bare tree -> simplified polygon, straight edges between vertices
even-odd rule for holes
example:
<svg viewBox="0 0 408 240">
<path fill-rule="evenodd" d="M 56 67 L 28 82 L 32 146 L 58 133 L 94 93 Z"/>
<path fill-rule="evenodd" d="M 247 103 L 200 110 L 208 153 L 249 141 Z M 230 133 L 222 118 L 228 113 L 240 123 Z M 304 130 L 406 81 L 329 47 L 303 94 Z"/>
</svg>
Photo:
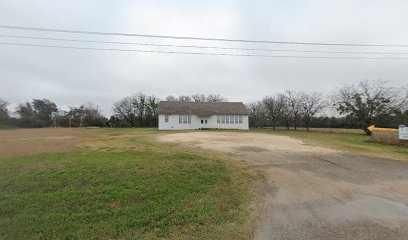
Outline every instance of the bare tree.
<svg viewBox="0 0 408 240">
<path fill-rule="evenodd" d="M 292 91 L 288 90 L 287 92 L 286 90 L 286 97 L 288 110 L 287 117 L 287 121 L 292 120 L 295 131 L 299 125 L 300 121 L 302 117 L 303 110 L 302 101 L 302 95 L 304 95 L 300 92 Z"/>
<path fill-rule="evenodd" d="M 9 118 L 8 107 L 7 109 L 8 103 L 8 102 L 0 98 L 0 121 L 3 120 L 5 120 Z"/>
<path fill-rule="evenodd" d="M 262 102 L 265 108 L 265 113 L 267 122 L 271 125 L 273 129 L 275 129 L 277 125 L 284 115 L 284 111 L 286 110 L 286 96 L 283 94 L 278 94 L 269 97 L 265 97 Z"/>
<path fill-rule="evenodd" d="M 157 122 L 158 112 L 157 114 L 159 99 L 153 95 L 147 96 L 141 92 L 132 95 L 124 98 L 114 104 L 113 109 L 118 119 L 110 118 L 115 121 L 115 125 L 123 125 L 131 127 L 150 127 L 157 126 Z"/>
<path fill-rule="evenodd" d="M 133 105 L 134 99 L 130 96 L 128 96 L 115 103 L 114 102 L 113 109 L 114 113 L 121 119 L 123 119 L 126 125 L 130 127 L 135 127 L 136 125 L 136 120 L 135 113 Z"/>
<path fill-rule="evenodd" d="M 171 101 L 190 102 L 223 102 L 227 101 L 225 98 L 218 94 L 210 94 L 206 96 L 206 95 L 198 93 L 196 93 L 191 96 L 187 95 L 180 95 L 178 98 L 171 95 L 167 96 L 165 100 L 167 101 Z"/>
<path fill-rule="evenodd" d="M 138 116 L 139 120 L 139 126 L 143 126 L 143 121 L 145 112 L 146 104 L 146 95 L 141 92 L 135 93 L 132 97 L 133 102 L 132 103 L 134 107 L 136 115 Z"/>
<path fill-rule="evenodd" d="M 70 107 L 70 112 L 69 110 L 68 116 L 73 118 L 74 119 L 77 126 L 97 126 L 101 127 L 106 126 L 107 119 L 100 111 L 98 106 L 92 103 L 85 103 L 87 104 L 83 104 L 78 107 Z"/>
<path fill-rule="evenodd" d="M 209 102 L 223 102 L 228 101 L 225 98 L 218 94 L 211 94 L 207 95 L 206 101 Z"/>
<path fill-rule="evenodd" d="M 247 104 L 247 108 L 249 112 L 249 117 L 250 127 L 258 128 L 259 127 L 265 127 L 266 125 L 266 112 L 264 104 L 261 102 L 260 101 L 256 102 Z"/>
<path fill-rule="evenodd" d="M 148 97 L 148 104 L 151 110 L 153 115 L 156 116 L 157 116 L 158 105 L 159 105 L 160 100 L 153 95 Z"/>
<path fill-rule="evenodd" d="M 314 92 L 309 94 L 305 93 L 301 94 L 301 102 L 303 110 L 303 116 L 305 125 L 307 129 L 308 132 L 309 130 L 312 118 L 324 108 L 326 104 L 324 100 L 323 102 L 322 95 L 322 93 L 316 92 Z"/>
<path fill-rule="evenodd" d="M 159 101 L 160 100 L 153 95 L 147 97 L 146 107 L 146 111 L 145 116 L 146 116 L 147 124 L 151 127 L 157 126 L 158 115 L 157 113 Z"/>
<path fill-rule="evenodd" d="M 341 115 L 344 115 L 362 123 L 363 127 L 367 134 L 371 134 L 367 127 L 374 123 L 375 118 L 380 115 L 388 115 L 397 111 L 401 111 L 408 101 L 408 92 L 406 88 L 397 88 L 388 86 L 388 82 L 379 80 L 377 81 L 370 81 L 367 80 L 359 82 L 358 84 L 349 85 L 342 88 L 335 93 L 333 97 L 334 104 L 333 105 Z"/>
<path fill-rule="evenodd" d="M 171 95 L 167 96 L 165 100 L 168 101 L 178 101 L 178 98 L 175 97 Z"/>
<path fill-rule="evenodd" d="M 192 95 L 192 98 L 194 102 L 205 102 L 207 101 L 207 97 L 203 94 L 201 94 L 197 93 L 197 94 Z"/>
<path fill-rule="evenodd" d="M 180 95 L 179 97 L 179 101 L 182 102 L 191 102 L 192 100 L 190 96 L 186 95 Z"/>
</svg>

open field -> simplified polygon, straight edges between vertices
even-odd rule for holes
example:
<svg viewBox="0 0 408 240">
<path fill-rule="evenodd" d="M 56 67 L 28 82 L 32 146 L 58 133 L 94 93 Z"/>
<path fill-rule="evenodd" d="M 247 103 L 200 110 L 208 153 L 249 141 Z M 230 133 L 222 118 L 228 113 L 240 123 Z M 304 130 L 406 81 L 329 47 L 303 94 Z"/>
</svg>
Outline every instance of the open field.
<svg viewBox="0 0 408 240">
<path fill-rule="evenodd" d="M 93 238 L 102 239 L 118 238 L 123 239 L 247 239 L 252 236 L 254 223 L 249 217 L 251 177 L 239 164 L 228 162 L 218 155 L 189 150 L 172 145 L 155 142 L 153 138 L 159 132 L 151 129 L 22 129 L 0 131 L 0 239 L 89 239 Z"/>
<path fill-rule="evenodd" d="M 385 146 L 364 141 L 367 137 L 363 135 L 274 131 L 264 130 L 255 132 L 202 132 L 178 133 L 160 136 L 161 141 L 172 142 L 197 149 L 206 149 L 224 153 L 233 161 L 239 160 L 244 161 L 252 169 L 262 174 L 265 179 L 257 185 L 258 196 L 262 197 L 263 204 L 257 205 L 264 213 L 257 225 L 255 239 L 369 239 L 408 239 L 408 163 L 400 160 L 407 160 L 406 149 L 401 147 Z"/>
<path fill-rule="evenodd" d="M 97 129 L 57 128 L 55 129 L 24 129 L 0 130 L 0 161 L 5 158 L 28 155 L 43 153 L 52 153 L 57 152 L 70 151 L 74 149 L 79 145 L 89 141 L 92 137 L 97 138 L 98 134 L 102 133 L 103 129 Z"/>
<path fill-rule="evenodd" d="M 180 131 L 160 132 L 154 129 L 20 129 L 0 131 L 0 239 L 98 238 L 143 239 L 327 239 L 408 239 L 408 162 L 408 151 L 403 147 L 382 145 L 366 141 L 368 136 L 356 134 L 260 130 L 246 132 L 234 131 Z"/>
</svg>

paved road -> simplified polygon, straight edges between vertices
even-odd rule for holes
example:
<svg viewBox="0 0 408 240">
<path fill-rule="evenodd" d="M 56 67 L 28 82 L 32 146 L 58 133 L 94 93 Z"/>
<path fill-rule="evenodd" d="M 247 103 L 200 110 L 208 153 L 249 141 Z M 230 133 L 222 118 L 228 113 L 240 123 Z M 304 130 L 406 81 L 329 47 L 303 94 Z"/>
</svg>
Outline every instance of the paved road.
<svg viewBox="0 0 408 240">
<path fill-rule="evenodd" d="M 246 161 L 255 169 L 261 171 L 265 176 L 265 181 L 259 186 L 264 197 L 264 213 L 259 222 L 254 239 L 368 239 L 372 240 L 379 239 L 408 239 L 408 163 L 375 157 L 348 154 L 331 149 L 306 144 L 301 141 L 287 137 L 256 133 L 218 132 L 195 132 L 164 135 L 160 138 L 165 141 L 173 141 L 228 153 Z"/>
</svg>

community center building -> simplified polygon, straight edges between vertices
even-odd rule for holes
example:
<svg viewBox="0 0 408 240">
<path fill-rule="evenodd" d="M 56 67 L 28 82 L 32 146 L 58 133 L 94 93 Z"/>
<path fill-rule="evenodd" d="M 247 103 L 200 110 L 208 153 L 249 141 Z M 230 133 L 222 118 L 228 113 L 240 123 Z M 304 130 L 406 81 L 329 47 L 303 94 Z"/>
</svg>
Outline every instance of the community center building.
<svg viewBox="0 0 408 240">
<path fill-rule="evenodd" d="M 158 108 L 159 122 L 158 121 L 159 130 L 175 130 L 210 129 L 235 129 L 248 130 L 249 128 L 248 116 L 249 112 L 242 102 L 188 102 L 166 101 L 161 101 Z"/>
</svg>

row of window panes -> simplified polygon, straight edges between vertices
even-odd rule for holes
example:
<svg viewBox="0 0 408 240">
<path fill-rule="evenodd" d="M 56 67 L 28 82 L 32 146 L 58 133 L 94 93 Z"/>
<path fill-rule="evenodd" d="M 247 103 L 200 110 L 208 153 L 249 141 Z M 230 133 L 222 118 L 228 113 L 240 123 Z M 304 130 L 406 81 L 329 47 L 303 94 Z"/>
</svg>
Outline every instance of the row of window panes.
<svg viewBox="0 0 408 240">
<path fill-rule="evenodd" d="M 186 123 L 190 124 L 191 122 L 191 115 L 179 115 L 179 124 L 188 124 Z"/>
<path fill-rule="evenodd" d="M 243 121 L 242 115 L 217 115 L 217 123 L 220 124 L 236 124 L 240 123 L 240 125 Z"/>
</svg>

